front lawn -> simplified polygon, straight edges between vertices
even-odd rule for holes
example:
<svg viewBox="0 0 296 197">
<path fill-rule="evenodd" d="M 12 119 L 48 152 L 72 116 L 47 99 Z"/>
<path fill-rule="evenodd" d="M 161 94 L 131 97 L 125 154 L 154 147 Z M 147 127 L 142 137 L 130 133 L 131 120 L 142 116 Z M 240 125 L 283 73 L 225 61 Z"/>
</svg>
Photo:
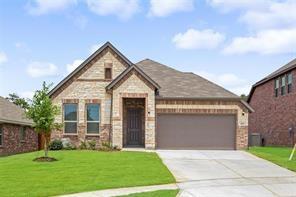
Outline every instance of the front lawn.
<svg viewBox="0 0 296 197">
<path fill-rule="evenodd" d="M 162 162 L 156 153 L 136 152 L 109 152 L 87 151 L 57 151 L 55 152 L 50 152 L 48 156 L 55 157 L 58 161 L 49 163 L 33 162 L 32 160 L 37 157 L 42 156 L 44 152 L 36 152 L 23 154 L 0 158 L 0 196 L 48 196 L 72 193 L 96 190 L 113 188 L 161 184 L 174 183 L 175 179 Z"/>
<path fill-rule="evenodd" d="M 278 165 L 293 171 L 296 171 L 296 153 L 295 151 L 294 158 L 290 161 L 289 162 L 289 157 L 291 153 L 292 149 L 293 148 L 281 147 L 250 147 L 249 152 L 259 157 L 270 161 Z"/>
<path fill-rule="evenodd" d="M 131 194 L 130 195 L 120 196 L 121 197 L 176 197 L 179 191 L 180 190 L 159 190 L 157 191 L 147 192 Z"/>
</svg>

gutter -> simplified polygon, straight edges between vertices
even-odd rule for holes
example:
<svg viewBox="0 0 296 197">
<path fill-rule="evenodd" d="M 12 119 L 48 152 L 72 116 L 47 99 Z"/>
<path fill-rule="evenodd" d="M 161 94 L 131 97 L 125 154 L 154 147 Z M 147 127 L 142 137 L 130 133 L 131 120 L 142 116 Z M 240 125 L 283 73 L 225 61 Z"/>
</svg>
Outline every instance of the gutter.
<svg viewBox="0 0 296 197">
<path fill-rule="evenodd" d="M 31 126 L 32 128 L 33 124 L 33 123 L 19 121 L 15 120 L 1 119 L 0 118 L 0 123 L 6 123 L 20 125 L 27 126 Z"/>
</svg>

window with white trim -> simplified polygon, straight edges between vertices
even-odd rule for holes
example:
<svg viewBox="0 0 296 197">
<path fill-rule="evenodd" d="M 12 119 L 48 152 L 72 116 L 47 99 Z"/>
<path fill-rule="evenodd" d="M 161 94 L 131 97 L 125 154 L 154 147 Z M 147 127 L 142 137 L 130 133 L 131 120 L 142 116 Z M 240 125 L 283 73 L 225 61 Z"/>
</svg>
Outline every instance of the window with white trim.
<svg viewBox="0 0 296 197">
<path fill-rule="evenodd" d="M 278 77 L 275 81 L 275 97 L 278 97 L 279 93 L 279 79 Z"/>
<path fill-rule="evenodd" d="M 287 92 L 290 93 L 292 92 L 292 84 L 293 82 L 292 73 L 289 73 L 287 76 Z"/>
<path fill-rule="evenodd" d="M 69 134 L 76 134 L 77 132 L 77 119 L 78 121 L 77 114 L 77 104 L 70 103 L 72 104 L 64 104 L 64 133 Z"/>
<path fill-rule="evenodd" d="M 286 75 L 285 75 L 281 77 L 281 95 L 285 95 L 286 91 Z"/>
<path fill-rule="evenodd" d="M 26 128 L 24 127 L 20 127 L 20 141 L 25 141 L 25 135 L 26 137 L 25 131 L 26 133 Z"/>
<path fill-rule="evenodd" d="M 100 131 L 100 104 L 90 103 L 88 104 L 86 104 L 87 116 L 87 133 L 90 134 L 98 134 Z"/>
</svg>

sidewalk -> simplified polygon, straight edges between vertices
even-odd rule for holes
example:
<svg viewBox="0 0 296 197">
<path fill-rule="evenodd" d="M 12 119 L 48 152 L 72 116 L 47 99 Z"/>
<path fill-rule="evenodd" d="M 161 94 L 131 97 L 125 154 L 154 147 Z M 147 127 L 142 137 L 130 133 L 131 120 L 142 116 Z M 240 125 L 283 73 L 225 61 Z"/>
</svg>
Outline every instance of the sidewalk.
<svg viewBox="0 0 296 197">
<path fill-rule="evenodd" d="M 102 190 L 90 192 L 86 192 L 73 194 L 60 196 L 61 197 L 111 197 L 123 195 L 126 195 L 134 193 L 138 193 L 154 191 L 161 190 L 171 190 L 178 189 L 178 186 L 175 184 L 164 184 L 166 185 L 162 185 L 144 186 L 136 187 L 120 188 L 114 189 Z"/>
</svg>

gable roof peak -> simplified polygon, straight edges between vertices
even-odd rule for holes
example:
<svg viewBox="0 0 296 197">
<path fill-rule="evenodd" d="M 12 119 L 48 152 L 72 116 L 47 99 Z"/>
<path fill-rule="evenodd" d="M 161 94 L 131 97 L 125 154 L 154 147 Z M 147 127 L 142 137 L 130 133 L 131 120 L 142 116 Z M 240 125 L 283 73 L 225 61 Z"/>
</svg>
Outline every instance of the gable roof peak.
<svg viewBox="0 0 296 197">
<path fill-rule="evenodd" d="M 108 90 L 112 89 L 114 86 L 130 72 L 133 70 L 135 70 L 145 79 L 157 89 L 161 88 L 160 87 L 159 84 L 152 79 L 140 68 L 137 65 L 133 64 L 133 65 L 129 67 L 117 77 L 105 88 Z"/>
<path fill-rule="evenodd" d="M 117 49 L 113 46 L 111 42 L 108 41 L 104 44 L 92 54 L 82 63 L 73 71 L 65 78 L 59 83 L 50 91 L 48 95 L 51 96 L 62 86 L 69 80 L 77 73 L 81 70 L 89 63 L 98 55 L 104 51 L 108 47 L 116 53 L 119 57 L 125 61 L 128 66 L 129 67 L 133 65 L 133 63 L 127 58 Z"/>
</svg>

